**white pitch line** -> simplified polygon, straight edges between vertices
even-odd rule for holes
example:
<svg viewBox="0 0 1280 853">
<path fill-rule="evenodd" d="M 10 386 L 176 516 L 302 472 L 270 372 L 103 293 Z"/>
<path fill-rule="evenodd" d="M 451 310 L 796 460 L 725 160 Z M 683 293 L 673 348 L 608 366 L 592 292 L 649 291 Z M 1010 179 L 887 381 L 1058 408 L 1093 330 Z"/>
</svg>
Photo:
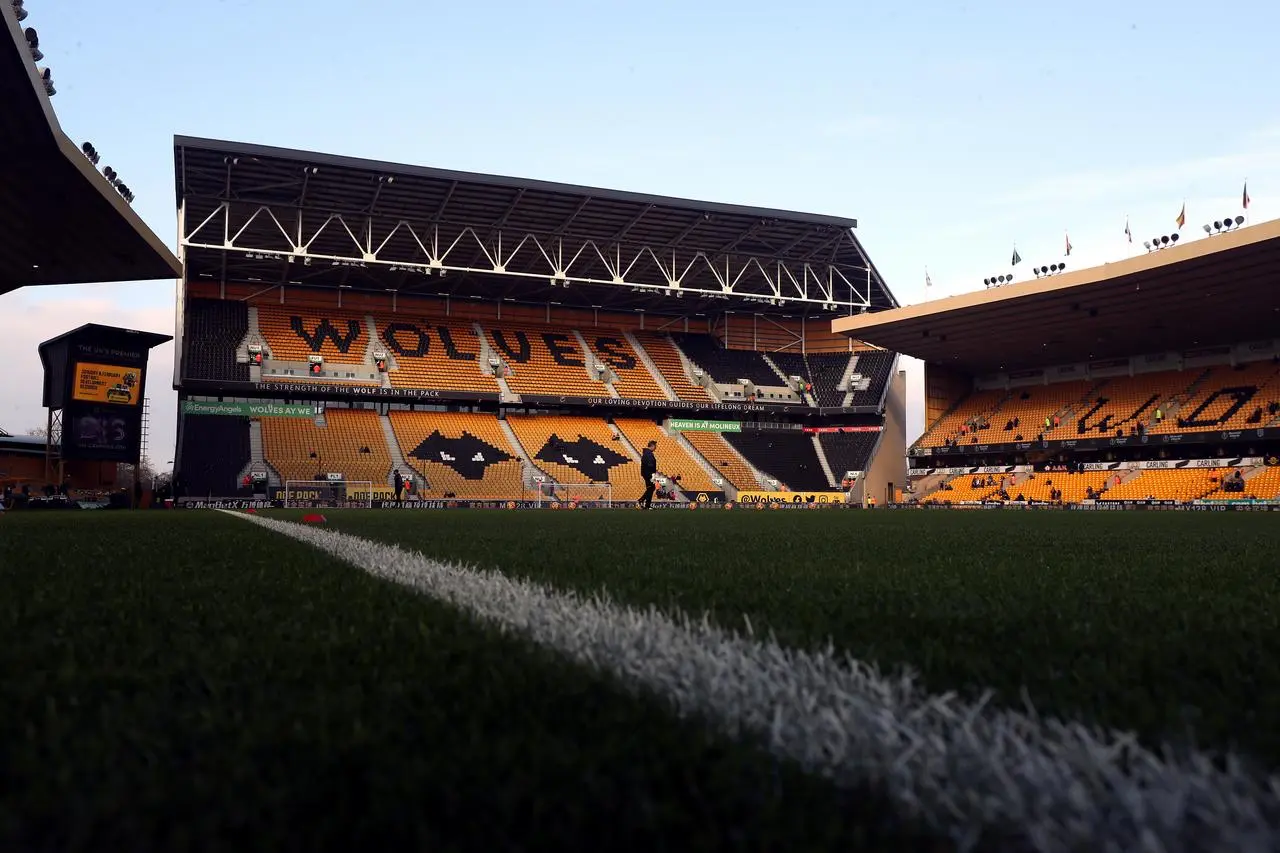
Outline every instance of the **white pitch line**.
<svg viewBox="0 0 1280 853">
<path fill-rule="evenodd" d="M 743 734 L 806 769 L 847 787 L 872 786 L 889 794 L 904 817 L 915 819 L 966 847 L 983 829 L 1021 834 L 1032 849 L 1048 853 L 1088 850 L 1092 853 L 1266 853 L 1280 849 L 1280 777 L 1259 778 L 1230 758 L 1221 770 L 1204 754 L 1164 759 L 1134 743 L 1133 737 L 964 702 L 953 695 L 930 695 L 909 676 L 883 677 L 876 667 L 833 652 L 808 653 L 678 616 L 620 606 L 601 596 L 587 598 L 489 571 L 437 561 L 403 549 L 322 528 L 239 514 L 258 525 L 313 546 L 378 577 L 393 581 L 456 607 L 480 621 L 552 649 L 584 665 L 666 698 L 680 716 L 715 720 L 730 737 Z"/>
</svg>

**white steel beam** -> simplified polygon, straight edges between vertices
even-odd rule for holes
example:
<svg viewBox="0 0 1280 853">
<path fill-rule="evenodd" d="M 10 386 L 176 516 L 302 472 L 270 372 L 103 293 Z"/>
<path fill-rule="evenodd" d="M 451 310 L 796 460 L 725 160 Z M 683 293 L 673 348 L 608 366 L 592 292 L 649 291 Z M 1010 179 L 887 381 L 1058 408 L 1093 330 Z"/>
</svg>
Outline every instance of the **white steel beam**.
<svg viewBox="0 0 1280 853">
<path fill-rule="evenodd" d="M 639 292 L 663 291 L 689 295 L 743 299 L 774 304 L 795 303 L 833 305 L 843 308 L 863 308 L 872 306 L 871 269 L 820 261 L 707 254 L 659 246 L 627 246 L 562 235 L 544 235 L 499 228 L 484 236 L 471 227 L 444 229 L 438 224 L 420 230 L 408 221 L 365 217 L 354 227 L 340 214 L 331 214 L 310 234 L 303 233 L 302 216 L 294 210 L 279 214 L 268 206 L 255 206 L 249 218 L 234 232 L 231 228 L 232 203 L 225 201 L 181 237 L 181 250 L 201 249 L 217 251 L 230 258 L 286 260 L 317 268 L 350 267 L 405 273 L 476 273 L 564 285 L 589 284 Z M 271 222 L 289 248 L 283 249 L 254 238 L 264 230 L 250 228 L 255 222 Z"/>
</svg>

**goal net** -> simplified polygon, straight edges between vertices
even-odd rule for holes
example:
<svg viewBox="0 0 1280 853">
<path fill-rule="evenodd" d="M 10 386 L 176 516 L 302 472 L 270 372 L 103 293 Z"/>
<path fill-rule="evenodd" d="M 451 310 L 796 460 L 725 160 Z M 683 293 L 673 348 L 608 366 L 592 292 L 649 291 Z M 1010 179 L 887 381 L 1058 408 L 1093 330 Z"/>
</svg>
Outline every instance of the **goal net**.
<svg viewBox="0 0 1280 853">
<path fill-rule="evenodd" d="M 608 483 L 574 484 L 559 484 L 548 482 L 535 483 L 537 504 L 542 507 L 552 504 L 568 505 L 575 504 L 580 507 L 603 507 L 607 508 L 612 506 L 612 485 Z"/>
<path fill-rule="evenodd" d="M 371 481 L 286 480 L 284 488 L 284 507 L 291 508 L 333 507 L 372 508 L 373 486 Z"/>
</svg>

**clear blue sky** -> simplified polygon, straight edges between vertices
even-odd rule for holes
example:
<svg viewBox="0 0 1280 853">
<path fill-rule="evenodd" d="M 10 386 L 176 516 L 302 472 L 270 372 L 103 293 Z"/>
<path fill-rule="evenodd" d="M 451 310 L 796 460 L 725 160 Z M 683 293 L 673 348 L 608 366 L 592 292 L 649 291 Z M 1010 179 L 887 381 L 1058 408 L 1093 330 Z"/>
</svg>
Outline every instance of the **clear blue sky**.
<svg viewBox="0 0 1280 853">
<path fill-rule="evenodd" d="M 494 2 L 135 0 L 127 4 L 27 0 L 59 92 L 53 102 L 63 127 L 75 141 L 91 140 L 137 195 L 135 207 L 164 239 L 175 239 L 172 136 L 179 132 L 397 161 L 853 216 L 861 220 L 860 236 L 901 302 L 921 301 L 926 265 L 937 296 L 980 287 L 983 276 L 1006 271 L 1014 241 L 1028 264 L 1059 260 L 1069 230 L 1077 267 L 1121 257 L 1126 214 L 1138 239 L 1169 232 L 1185 198 L 1190 228 L 1239 208 L 1241 184 L 1248 177 L 1255 221 L 1280 215 L 1280 99 L 1269 37 L 1280 29 L 1280 5 L 1247 2 L 1190 6 L 1155 2 L 1046 4 L 1019 2 L 880 4 L 821 2 Z M 123 311 L 171 307 L 172 286 L 162 283 L 114 288 L 108 294 Z M 22 296 L 27 301 L 78 301 L 86 289 L 70 288 Z M 36 384 L 18 391 L 38 398 Z"/>
</svg>

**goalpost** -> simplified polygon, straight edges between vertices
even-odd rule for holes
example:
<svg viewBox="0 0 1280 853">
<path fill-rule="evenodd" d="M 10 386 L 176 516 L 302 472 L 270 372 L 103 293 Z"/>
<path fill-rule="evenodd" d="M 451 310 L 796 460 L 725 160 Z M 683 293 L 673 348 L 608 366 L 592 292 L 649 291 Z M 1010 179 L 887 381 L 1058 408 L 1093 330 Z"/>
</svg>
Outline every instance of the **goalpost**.
<svg viewBox="0 0 1280 853">
<path fill-rule="evenodd" d="M 569 504 L 576 502 L 578 506 L 611 508 L 612 504 L 612 486 L 609 482 L 582 484 L 558 484 L 544 481 L 535 483 L 536 491 L 536 500 L 539 508 L 551 503 Z"/>
<path fill-rule="evenodd" d="M 286 480 L 284 487 L 284 507 L 289 508 L 309 508 L 320 506 L 339 508 L 371 508 L 373 499 L 373 485 L 372 481 Z"/>
</svg>

